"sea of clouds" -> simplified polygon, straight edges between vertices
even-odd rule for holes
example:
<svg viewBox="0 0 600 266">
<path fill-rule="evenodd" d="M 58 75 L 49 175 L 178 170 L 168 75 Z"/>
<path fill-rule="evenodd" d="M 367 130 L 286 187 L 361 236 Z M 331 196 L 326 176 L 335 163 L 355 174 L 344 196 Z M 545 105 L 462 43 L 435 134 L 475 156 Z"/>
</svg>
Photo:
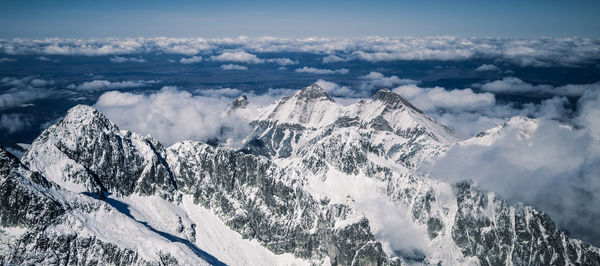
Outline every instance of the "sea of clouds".
<svg viewBox="0 0 600 266">
<path fill-rule="evenodd" d="M 465 60 L 478 58 L 503 60 L 523 66 L 542 67 L 557 66 L 574 66 L 600 59 L 599 47 L 600 40 L 584 38 L 549 38 L 527 39 L 436 37 L 373 37 L 352 39 L 330 38 L 280 38 L 272 37 L 250 38 L 244 36 L 236 38 L 206 39 L 202 38 L 119 38 L 97 39 L 74 39 L 52 38 L 39 40 L 19 39 L 0 39 L 0 52 L 8 55 L 0 60 L 8 61 L 15 60 L 11 55 L 37 54 L 42 55 L 83 55 L 87 56 L 114 55 L 112 62 L 146 62 L 142 57 L 121 57 L 117 55 L 126 55 L 152 53 L 178 54 L 188 56 L 182 63 L 200 62 L 205 55 L 207 60 L 251 63 L 256 64 L 270 62 L 258 57 L 254 53 L 285 52 L 300 52 L 324 55 L 322 62 L 329 63 L 359 60 L 374 62 L 401 60 Z M 284 66 L 298 63 L 284 58 L 269 61 Z M 484 71 L 494 70 L 493 66 L 484 66 L 479 70 Z"/>
</svg>

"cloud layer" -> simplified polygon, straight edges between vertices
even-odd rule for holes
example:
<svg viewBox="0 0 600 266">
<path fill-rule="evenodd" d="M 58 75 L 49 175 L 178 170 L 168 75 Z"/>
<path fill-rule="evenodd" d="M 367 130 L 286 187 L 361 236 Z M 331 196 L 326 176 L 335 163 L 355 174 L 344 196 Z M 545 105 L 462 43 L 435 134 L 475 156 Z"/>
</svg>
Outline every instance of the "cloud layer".
<svg viewBox="0 0 600 266">
<path fill-rule="evenodd" d="M 388 37 L 374 37 L 355 39 L 317 38 L 276 38 L 272 37 L 250 38 L 246 37 L 214 39 L 192 38 L 128 38 L 118 39 L 114 38 L 94 40 L 70 39 L 62 39 L 56 38 L 37 40 L 16 39 L 10 40 L 0 40 L 0 52 L 10 55 L 30 54 L 43 55 L 74 55 L 97 56 L 135 54 L 158 52 L 190 56 L 204 54 L 211 55 L 211 61 L 261 64 L 265 61 L 253 53 L 292 52 L 299 52 L 323 55 L 322 63 L 331 63 L 355 60 L 361 60 L 375 63 L 384 61 L 405 60 L 442 60 L 497 59 L 523 66 L 539 67 L 562 66 L 574 66 L 600 60 L 600 40 L 583 38 L 548 38 L 526 39 L 443 37 L 407 37 L 396 38 Z M 280 60 L 276 63 L 289 66 L 290 62 Z"/>
<path fill-rule="evenodd" d="M 506 77 L 502 79 L 486 83 L 480 86 L 482 90 L 498 94 L 498 93 L 509 94 L 528 94 L 551 95 L 580 96 L 587 90 L 600 90 L 600 82 L 589 84 L 576 84 L 578 85 L 570 84 L 556 87 L 548 84 L 540 84 L 536 85 L 522 81 L 521 79 L 514 77 Z"/>
<path fill-rule="evenodd" d="M 225 65 L 221 65 L 220 69 L 221 68 L 223 70 L 237 70 L 246 71 L 249 69 L 245 66 L 233 64 L 227 64 Z"/>
<path fill-rule="evenodd" d="M 36 100 L 46 98 L 51 96 L 51 89 L 46 87 L 51 86 L 55 83 L 53 81 L 37 78 L 33 76 L 28 76 L 23 78 L 5 77 L 0 80 L 0 86 L 6 88 L 0 95 L 0 110 L 7 108 L 15 107 L 28 104 Z"/>
<path fill-rule="evenodd" d="M 323 69 L 311 67 L 304 66 L 304 67 L 296 69 L 295 72 L 301 73 L 320 74 L 346 74 L 350 71 L 349 70 L 345 68 L 337 69 Z"/>
<path fill-rule="evenodd" d="M 456 146 L 432 166 L 432 176 L 448 181 L 472 180 L 486 190 L 495 192 L 506 199 L 528 203 L 549 213 L 562 228 L 566 228 L 576 237 L 600 245 L 600 229 L 596 225 L 600 217 L 600 171 L 600 96 L 599 90 L 587 90 L 579 101 L 576 116 L 566 125 L 544 117 L 538 118 L 539 127 L 530 136 L 524 135 L 518 127 L 506 127 L 502 129 L 505 134 L 490 146 L 482 145 Z"/>
<path fill-rule="evenodd" d="M 83 91 L 91 91 L 110 90 L 130 88 L 135 88 L 147 86 L 153 84 L 158 83 L 158 81 L 145 81 L 141 80 L 137 81 L 123 81 L 113 82 L 106 80 L 95 80 L 91 81 L 85 82 L 77 85 L 75 84 L 71 84 L 66 87 L 72 89 Z"/>
<path fill-rule="evenodd" d="M 234 114 L 227 114 L 226 110 L 230 100 L 203 96 L 195 96 L 188 92 L 179 90 L 174 87 L 164 87 L 159 91 L 148 95 L 113 91 L 102 94 L 94 106 L 122 128 L 143 134 L 149 134 L 163 142 L 166 146 L 181 140 L 199 140 L 206 141 L 216 138 L 227 140 L 240 140 L 249 133 L 248 121 Z"/>
</svg>

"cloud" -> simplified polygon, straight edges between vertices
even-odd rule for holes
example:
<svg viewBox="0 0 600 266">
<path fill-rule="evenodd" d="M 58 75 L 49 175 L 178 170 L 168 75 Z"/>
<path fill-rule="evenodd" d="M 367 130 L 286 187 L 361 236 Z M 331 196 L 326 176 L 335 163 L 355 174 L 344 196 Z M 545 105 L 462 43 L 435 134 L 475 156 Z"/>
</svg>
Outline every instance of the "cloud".
<svg viewBox="0 0 600 266">
<path fill-rule="evenodd" d="M 154 38 L 141 40 L 143 46 L 145 50 L 154 51 L 156 50 L 170 54 L 180 54 L 190 56 L 196 55 L 202 52 L 206 52 L 211 50 L 216 46 L 207 40 L 200 38 L 171 38 L 161 37 L 159 38 Z"/>
<path fill-rule="evenodd" d="M 191 64 L 200 62 L 204 59 L 200 56 L 193 56 L 189 58 L 182 58 L 180 59 L 180 63 L 185 64 Z"/>
<path fill-rule="evenodd" d="M 30 80 L 30 84 L 34 87 L 44 87 L 55 84 L 54 83 L 54 81 L 41 79 L 37 78 Z"/>
<path fill-rule="evenodd" d="M 116 57 L 111 57 L 109 60 L 114 63 L 143 63 L 147 62 L 144 58 L 138 57 L 139 58 L 131 57 L 126 57 L 114 56 Z"/>
<path fill-rule="evenodd" d="M 266 62 L 271 63 L 275 63 L 281 66 L 294 65 L 298 64 L 298 62 L 296 61 L 294 61 L 288 58 L 273 58 L 269 59 L 266 59 Z"/>
<path fill-rule="evenodd" d="M 51 61 L 51 59 L 47 57 L 43 56 L 40 56 L 35 58 L 38 60 L 43 61 Z"/>
<path fill-rule="evenodd" d="M 577 114 L 572 121 L 576 125 L 564 125 L 554 120 L 543 118 L 537 119 L 538 126 L 536 130 L 524 136 L 517 126 L 506 126 L 502 129 L 504 133 L 495 143 L 488 145 L 455 146 L 444 156 L 433 164 L 431 171 L 432 176 L 451 182 L 471 179 L 484 189 L 495 192 L 503 198 L 533 205 L 550 214 L 560 227 L 569 230 L 573 236 L 595 244 L 600 244 L 600 229 L 595 224 L 600 218 L 600 193 L 600 132 L 598 118 L 600 114 L 600 93 L 596 90 L 585 92 L 583 97 L 577 102 Z"/>
<path fill-rule="evenodd" d="M 302 73 L 321 74 L 346 74 L 350 71 L 348 69 L 344 68 L 334 70 L 328 69 L 321 69 L 312 67 L 308 67 L 306 66 L 295 70 L 295 72 Z"/>
<path fill-rule="evenodd" d="M 90 81 L 77 85 L 73 84 L 68 85 L 67 88 L 72 89 L 83 91 L 89 91 L 110 90 L 130 88 L 135 88 L 147 86 L 153 84 L 158 83 L 158 81 L 146 81 L 142 80 L 136 81 L 123 81 L 113 82 L 106 80 L 94 80 Z"/>
<path fill-rule="evenodd" d="M 415 80 L 407 79 L 401 79 L 396 76 L 385 77 L 382 73 L 376 72 L 371 72 L 364 76 L 358 77 L 363 80 L 364 80 L 366 85 L 372 88 L 388 88 L 397 85 L 414 84 L 418 84 L 419 82 Z"/>
<path fill-rule="evenodd" d="M 0 58 L 0 63 L 12 62 L 16 62 L 18 60 L 11 58 Z"/>
<path fill-rule="evenodd" d="M 2 114 L 0 117 L 0 130 L 5 130 L 8 134 L 12 134 L 22 130 L 27 127 L 31 125 L 31 119 L 22 115 L 23 114 Z"/>
<path fill-rule="evenodd" d="M 393 91 L 404 97 L 421 110 L 429 112 L 441 109 L 448 111 L 460 112 L 461 111 L 476 111 L 489 108 L 495 105 L 495 96 L 490 93 L 475 93 L 469 88 L 460 90 L 462 89 L 447 90 L 441 87 L 427 88 L 418 87 L 417 85 L 412 84 L 410 85 L 404 85 L 393 89 Z"/>
<path fill-rule="evenodd" d="M 451 60 L 466 60 L 473 57 L 473 51 L 467 50 L 451 50 L 442 49 L 440 50 L 425 49 L 421 50 L 414 50 L 398 52 L 374 52 L 356 51 L 352 53 L 352 58 L 367 61 L 372 63 L 401 60 L 442 60 L 446 61 Z"/>
<path fill-rule="evenodd" d="M 90 56 L 156 53 L 180 54 L 188 56 L 212 53 L 216 51 L 234 50 L 236 52 L 226 52 L 219 56 L 215 56 L 216 60 L 244 63 L 263 63 L 264 59 L 252 57 L 253 53 L 297 52 L 324 55 L 322 63 L 329 63 L 356 60 L 362 60 L 374 63 L 384 61 L 407 60 L 447 60 L 492 59 L 527 67 L 576 66 L 591 63 L 600 59 L 600 40 L 584 38 L 544 38 L 522 39 L 496 38 L 464 38 L 440 36 L 438 37 L 371 37 L 354 39 L 332 38 L 279 38 L 269 37 L 251 38 L 245 37 L 213 39 L 191 38 L 145 38 L 67 39 L 55 38 L 36 40 L 18 39 L 0 40 L 0 52 L 9 55 L 31 54 L 40 55 L 81 55 Z M 244 53 L 247 58 L 238 58 Z"/>
<path fill-rule="evenodd" d="M 244 66 L 233 64 L 228 64 L 226 65 L 221 65 L 220 69 L 221 68 L 223 70 L 237 70 L 246 71 L 249 69 L 245 66 Z"/>
<path fill-rule="evenodd" d="M 348 58 L 344 58 L 334 55 L 329 55 L 325 57 L 323 57 L 322 62 L 323 63 L 331 63 L 342 62 L 346 62 L 350 60 Z"/>
<path fill-rule="evenodd" d="M 144 134 L 149 134 L 158 139 L 166 145 L 170 145 L 180 140 L 198 140 L 205 141 L 217 138 L 233 146 L 237 145 L 250 131 L 248 121 L 235 114 L 227 114 L 226 110 L 231 100 L 202 96 L 195 96 L 188 92 L 180 90 L 174 87 L 163 87 L 160 91 L 147 95 L 113 91 L 102 94 L 94 106 L 106 115 L 121 128 Z"/>
<path fill-rule="evenodd" d="M 3 86 L 22 87 L 26 86 L 37 87 L 43 87 L 54 84 L 54 81 L 41 79 L 37 78 L 34 76 L 27 76 L 22 78 L 6 77 L 0 79 L 0 84 Z"/>
<path fill-rule="evenodd" d="M 36 100 L 46 98 L 51 96 L 53 90 L 46 87 L 54 84 L 54 81 L 36 78 L 34 75 L 21 78 L 7 77 L 0 79 L 0 85 L 4 87 L 8 87 L 8 89 L 3 91 L 0 95 L 0 109 L 16 107 L 26 105 Z"/>
<path fill-rule="evenodd" d="M 201 95 L 206 96 L 207 96 L 215 98 L 235 98 L 241 95 L 242 91 L 238 89 L 228 88 L 222 88 L 220 89 L 210 89 L 198 90 L 195 92 Z"/>
<path fill-rule="evenodd" d="M 210 57 L 211 61 L 220 62 L 234 62 L 252 64 L 258 64 L 263 63 L 266 61 L 263 59 L 259 59 L 256 55 L 252 54 L 242 51 L 235 51 L 233 52 L 225 52 L 217 56 L 212 56 Z"/>
<path fill-rule="evenodd" d="M 500 71 L 500 67 L 499 69 L 497 66 L 490 64 L 483 64 L 481 65 L 474 70 L 480 72 L 485 71 Z"/>
<path fill-rule="evenodd" d="M 600 89 L 600 82 L 591 84 L 571 84 L 555 87 L 551 85 L 545 84 L 534 85 L 530 83 L 525 82 L 518 78 L 514 77 L 506 77 L 501 80 L 492 81 L 481 85 L 481 90 L 495 93 L 512 94 L 532 94 L 530 93 L 546 95 L 580 96 L 587 90 L 595 90 Z"/>
<path fill-rule="evenodd" d="M 333 82 L 330 82 L 322 79 L 318 79 L 315 83 L 319 85 L 322 88 L 328 93 L 333 96 L 348 97 L 353 97 L 358 96 L 355 91 L 346 86 L 341 86 Z"/>
</svg>

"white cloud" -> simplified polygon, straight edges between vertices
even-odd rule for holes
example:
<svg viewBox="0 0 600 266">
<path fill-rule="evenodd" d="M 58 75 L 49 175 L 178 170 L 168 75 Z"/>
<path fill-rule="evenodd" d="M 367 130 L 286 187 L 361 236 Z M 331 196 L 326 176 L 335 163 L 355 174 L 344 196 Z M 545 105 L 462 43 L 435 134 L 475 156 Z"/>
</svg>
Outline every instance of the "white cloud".
<svg viewBox="0 0 600 266">
<path fill-rule="evenodd" d="M 0 52 L 10 55 L 25 54 L 50 55 L 84 55 L 88 56 L 137 54 L 155 52 L 178 54 L 189 56 L 232 49 L 236 52 L 226 52 L 222 57 L 232 57 L 228 59 L 215 56 L 216 60 L 244 63 L 262 63 L 264 59 L 255 57 L 239 58 L 240 53 L 296 52 L 326 55 L 322 61 L 326 63 L 354 60 L 362 60 L 373 62 L 400 60 L 448 60 L 493 59 L 508 62 L 522 66 L 543 67 L 558 66 L 575 66 L 600 60 L 600 40 L 581 38 L 547 38 L 525 39 L 487 38 L 462 38 L 441 36 L 439 37 L 373 37 L 354 39 L 326 38 L 276 38 L 272 37 L 250 38 L 246 37 L 214 39 L 190 38 L 114 38 L 90 40 L 76 39 L 61 39 L 57 38 L 37 40 L 16 39 L 8 40 L 0 40 Z M 349 55 L 341 57 L 336 54 Z"/>
<path fill-rule="evenodd" d="M 106 80 L 92 80 L 94 81 L 90 81 L 77 85 L 71 84 L 66 88 L 86 91 L 111 90 L 129 88 L 135 88 L 147 86 L 153 84 L 158 83 L 158 81 L 146 81 L 142 80 L 136 81 L 123 81 L 113 82 Z"/>
<path fill-rule="evenodd" d="M 269 59 L 266 59 L 266 62 L 271 63 L 275 63 L 281 66 L 294 65 L 298 64 L 298 62 L 296 61 L 294 61 L 288 58 L 273 58 Z"/>
<path fill-rule="evenodd" d="M 480 72 L 485 71 L 500 71 L 500 67 L 499 69 L 497 66 L 490 64 L 483 64 L 481 65 L 474 70 Z"/>
<path fill-rule="evenodd" d="M 595 90 L 600 89 L 600 83 L 586 84 L 571 84 L 555 87 L 551 85 L 545 84 L 534 85 L 530 83 L 525 82 L 518 78 L 514 77 L 506 77 L 501 80 L 491 81 L 480 86 L 482 90 L 495 93 L 518 94 L 527 94 L 532 93 L 546 95 L 580 96 L 587 90 Z"/>
<path fill-rule="evenodd" d="M 441 87 L 429 88 L 422 88 L 412 84 L 396 87 L 393 91 L 404 97 L 421 110 L 429 112 L 441 109 L 448 111 L 460 112 L 461 111 L 476 111 L 489 108 L 495 105 L 495 98 L 493 94 L 489 93 L 476 93 L 469 89 L 455 89 L 449 91 Z"/>
<path fill-rule="evenodd" d="M 15 62 L 18 60 L 11 58 L 0 58 L 0 63 L 11 62 Z"/>
<path fill-rule="evenodd" d="M 114 63 L 143 63 L 147 62 L 144 58 L 138 57 L 139 58 L 131 57 L 126 57 L 114 56 L 116 57 L 111 57 L 109 60 Z"/>
<path fill-rule="evenodd" d="M 54 81 L 41 79 L 37 78 L 30 80 L 30 84 L 34 87 L 44 87 L 55 84 L 54 83 Z"/>
<path fill-rule="evenodd" d="M 195 92 L 201 95 L 206 96 L 207 96 L 215 98 L 235 98 L 241 95 L 242 91 L 238 89 L 230 88 L 222 88 L 220 89 L 208 89 L 198 90 Z"/>
<path fill-rule="evenodd" d="M 36 78 L 34 75 L 21 78 L 7 77 L 0 79 L 1 86 L 8 87 L 8 90 L 4 90 L 0 96 L 0 109 L 15 107 L 29 104 L 33 101 L 40 99 L 46 98 L 51 96 L 53 90 L 45 87 L 54 84 L 54 81 Z"/>
<path fill-rule="evenodd" d="M 329 55 L 325 57 L 322 60 L 323 63 L 329 63 L 342 62 L 346 62 L 350 60 L 348 58 L 344 58 L 334 55 Z"/>
<path fill-rule="evenodd" d="M 435 50 L 426 48 L 422 50 L 415 50 L 392 52 L 374 52 L 356 51 L 352 53 L 352 57 L 361 60 L 368 61 L 373 63 L 389 61 L 404 60 L 465 60 L 473 57 L 473 51 L 467 50 L 459 50 L 445 49 Z"/>
<path fill-rule="evenodd" d="M 180 140 L 201 140 L 205 141 L 216 138 L 223 140 L 234 146 L 250 132 L 248 121 L 234 114 L 227 114 L 226 111 L 231 99 L 224 99 L 202 96 L 194 96 L 188 92 L 179 90 L 174 87 L 164 87 L 160 91 L 147 95 L 113 91 L 107 92 L 100 96 L 95 106 L 122 129 L 126 129 L 143 134 L 149 134 L 158 139 L 166 145 L 170 145 Z"/>
<path fill-rule="evenodd" d="M 8 134 L 12 134 L 16 132 L 20 131 L 29 126 L 30 126 L 31 122 L 29 118 L 26 117 L 21 114 L 2 114 L 0 117 L 0 130 L 4 130 L 8 132 Z"/>
<path fill-rule="evenodd" d="M 315 83 L 319 85 L 322 88 L 329 94 L 332 96 L 349 97 L 353 97 L 357 96 L 355 91 L 346 86 L 341 86 L 333 82 L 330 82 L 322 79 L 318 79 Z"/>
<path fill-rule="evenodd" d="M 420 83 L 414 80 L 408 79 L 401 79 L 396 76 L 385 77 L 382 73 L 376 72 L 371 72 L 364 76 L 358 77 L 361 79 L 366 81 L 367 86 L 373 87 L 377 87 L 381 88 L 386 87 L 388 88 L 396 85 L 415 84 Z"/>
<path fill-rule="evenodd" d="M 185 64 L 191 64 L 200 62 L 204 59 L 200 56 L 193 56 L 189 58 L 182 58 L 180 59 L 180 63 Z"/>
<path fill-rule="evenodd" d="M 232 52 L 225 52 L 217 56 L 211 56 L 211 61 L 220 62 L 234 62 L 252 64 L 258 64 L 263 63 L 266 61 L 263 59 L 259 59 L 256 55 L 252 54 L 242 51 L 236 51 Z"/>
<path fill-rule="evenodd" d="M 431 169 L 432 176 L 451 182 L 473 179 L 483 189 L 496 192 L 504 199 L 525 202 L 549 213 L 561 228 L 569 230 L 575 237 L 597 244 L 600 237 L 600 229 L 595 225 L 600 217 L 600 211 L 597 207 L 600 203 L 600 178 L 600 129 L 598 119 L 600 112 L 600 93 L 596 91 L 586 91 L 577 104 L 577 113 L 574 121 L 577 126 L 561 124 L 546 118 L 538 118 L 539 127 L 528 137 L 523 137 L 518 128 L 503 127 L 504 135 L 494 143 L 488 146 L 481 145 L 455 146 L 443 157 L 434 163 Z"/>
<path fill-rule="evenodd" d="M 350 71 L 348 69 L 344 68 L 334 70 L 328 69 L 321 69 L 312 67 L 308 67 L 306 66 L 295 70 L 295 72 L 302 73 L 321 74 L 346 74 Z"/>
<path fill-rule="evenodd" d="M 223 70 L 237 70 L 246 71 L 249 69 L 245 66 L 244 66 L 233 64 L 227 64 L 225 65 L 221 65 L 220 69 L 221 68 Z"/>
<path fill-rule="evenodd" d="M 51 59 L 47 57 L 43 56 L 40 56 L 35 58 L 38 60 L 43 61 L 51 61 Z"/>
</svg>

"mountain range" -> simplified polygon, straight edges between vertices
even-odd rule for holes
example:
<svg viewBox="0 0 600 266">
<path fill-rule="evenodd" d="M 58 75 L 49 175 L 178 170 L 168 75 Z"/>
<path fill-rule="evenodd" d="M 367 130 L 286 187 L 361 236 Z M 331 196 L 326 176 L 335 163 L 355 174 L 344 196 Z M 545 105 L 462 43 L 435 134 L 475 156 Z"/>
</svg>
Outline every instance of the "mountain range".
<svg viewBox="0 0 600 266">
<path fill-rule="evenodd" d="M 59 121 L 42 132 L 21 159 L 0 148 L 0 264 L 30 264 L 263 265 L 600 265 L 600 249 L 588 243 L 572 238 L 554 223 L 550 216 L 534 207 L 505 200 L 493 193 L 481 190 L 472 182 L 446 183 L 418 170 L 424 165 L 433 162 L 455 145 L 491 145 L 507 130 L 518 130 L 525 138 L 537 129 L 537 120 L 516 116 L 505 123 L 467 140 L 461 140 L 448 128 L 432 119 L 396 93 L 385 89 L 379 91 L 371 98 L 346 106 L 339 104 L 318 85 L 313 84 L 267 106 L 253 106 L 244 95 L 236 99 L 224 115 L 245 117 L 252 131 L 236 147 L 224 138 L 209 142 L 187 140 L 165 147 L 158 140 L 119 128 L 98 110 L 86 105 L 75 106 Z"/>
</svg>

